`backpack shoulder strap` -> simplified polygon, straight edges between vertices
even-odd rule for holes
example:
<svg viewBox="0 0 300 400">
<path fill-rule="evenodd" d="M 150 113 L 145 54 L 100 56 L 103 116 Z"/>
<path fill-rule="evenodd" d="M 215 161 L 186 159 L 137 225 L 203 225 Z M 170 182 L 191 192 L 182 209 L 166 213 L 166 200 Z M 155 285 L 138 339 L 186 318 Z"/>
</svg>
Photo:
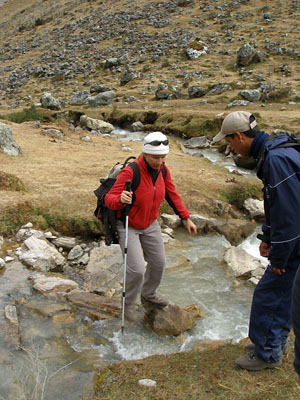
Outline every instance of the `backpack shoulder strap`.
<svg viewBox="0 0 300 400">
<path fill-rule="evenodd" d="M 131 188 L 133 192 L 137 189 L 140 183 L 140 178 L 141 178 L 140 174 L 140 170 L 138 165 L 136 162 L 132 162 L 127 165 L 132 169 L 133 173 L 133 179 L 132 183 Z"/>
<path fill-rule="evenodd" d="M 167 172 L 165 164 L 163 164 L 163 166 L 161 170 L 162 171 L 162 175 L 164 180 L 166 179 L 166 174 Z"/>
</svg>

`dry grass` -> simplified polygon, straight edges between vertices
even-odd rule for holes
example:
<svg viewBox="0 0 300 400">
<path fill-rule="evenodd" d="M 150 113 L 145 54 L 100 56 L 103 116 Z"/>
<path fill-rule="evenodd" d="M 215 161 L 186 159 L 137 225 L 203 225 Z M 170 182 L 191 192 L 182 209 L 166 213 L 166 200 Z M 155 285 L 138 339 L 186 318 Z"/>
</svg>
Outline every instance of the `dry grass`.
<svg viewBox="0 0 300 400">
<path fill-rule="evenodd" d="M 217 399 L 236 400 L 285 400 L 298 400 L 300 387 L 296 379 L 296 375 L 292 367 L 293 357 L 293 344 L 291 338 L 288 355 L 284 359 L 282 366 L 273 370 L 266 370 L 259 372 L 248 372 L 235 367 L 235 359 L 245 352 L 243 345 L 235 345 L 227 344 L 203 351 L 195 351 L 165 355 L 152 356 L 142 360 L 120 363 L 109 367 L 101 372 L 96 381 L 96 397 L 90 400 L 136 399 L 159 400 L 213 400 Z M 156 381 L 157 385 L 153 389 L 138 385 L 138 380 L 147 378 Z"/>
<path fill-rule="evenodd" d="M 4 121 L 10 128 L 16 141 L 22 149 L 22 155 L 15 157 L 0 153 L 1 168 L 3 176 L 13 175 L 16 181 L 22 182 L 26 191 L 13 191 L 5 187 L 0 187 L 1 199 L 1 210 L 0 227 L 2 234 L 11 234 L 14 229 L 6 229 L 5 225 L 14 219 L 12 225 L 15 229 L 18 224 L 30 220 L 43 228 L 50 226 L 65 233 L 68 229 L 70 233 L 87 235 L 97 231 L 97 223 L 93 214 L 96 204 L 96 198 L 93 192 L 99 184 L 99 178 L 106 176 L 112 166 L 118 161 L 122 161 L 130 155 L 138 156 L 141 151 L 141 142 L 129 142 L 128 145 L 133 150 L 129 153 L 122 151 L 121 146 L 122 142 L 106 137 L 98 136 L 92 136 L 92 142 L 84 142 L 81 138 L 87 135 L 88 131 L 73 131 L 65 121 L 60 120 L 50 124 L 42 123 L 42 128 L 37 128 L 33 122 L 27 122 L 20 124 Z M 220 189 L 227 190 L 233 185 L 227 182 L 230 174 L 226 169 L 215 167 L 206 159 L 184 155 L 176 143 L 171 140 L 171 151 L 167 159 L 167 164 L 170 168 L 174 182 L 185 203 L 192 212 L 210 215 L 216 211 L 212 206 L 216 199 L 220 198 Z M 65 136 L 61 139 L 54 139 L 45 135 L 43 129 L 51 126 L 61 130 Z M 240 179 L 247 181 L 253 179 L 245 177 Z"/>
</svg>

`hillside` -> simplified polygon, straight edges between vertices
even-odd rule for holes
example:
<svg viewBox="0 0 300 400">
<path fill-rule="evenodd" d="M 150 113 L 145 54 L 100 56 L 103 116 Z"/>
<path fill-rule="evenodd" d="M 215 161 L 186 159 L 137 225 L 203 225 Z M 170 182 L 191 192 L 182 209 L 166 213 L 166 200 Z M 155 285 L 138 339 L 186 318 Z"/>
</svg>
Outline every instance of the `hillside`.
<svg viewBox="0 0 300 400">
<path fill-rule="evenodd" d="M 101 85 L 114 91 L 116 96 L 112 107 L 106 107 L 106 116 L 117 110 L 152 110 L 164 115 L 157 123 L 162 128 L 200 135 L 199 122 L 211 120 L 235 100 L 246 100 L 239 93 L 243 90 L 259 90 L 260 100 L 249 103 L 248 107 L 260 117 L 262 126 L 269 129 L 278 128 L 299 131 L 299 118 L 297 114 L 300 90 L 299 85 L 299 24 L 300 6 L 297 0 L 267 2 L 261 1 L 252 2 L 245 0 L 219 1 L 202 1 L 182 0 L 166 1 L 132 0 L 54 1 L 7 0 L 1 7 L 0 20 L 0 71 L 1 75 L 0 98 L 1 108 L 20 107 L 39 102 L 43 91 L 61 97 L 67 106 L 75 93 L 90 90 L 93 85 Z M 247 43 L 257 56 L 247 61 L 238 59 L 239 49 Z M 125 84 L 119 84 L 127 64 L 134 72 L 134 79 Z M 193 60 L 187 56 L 187 48 L 200 49 L 205 47 L 208 52 Z M 188 90 L 195 85 L 201 87 L 200 95 Z M 155 100 L 159 84 L 161 89 L 159 95 L 164 100 Z M 93 109 L 94 114 L 100 114 L 104 110 Z M 205 134 L 212 135 L 207 128 Z"/>
<path fill-rule="evenodd" d="M 16 158 L 0 152 L 0 235 L 11 236 L 22 223 L 32 221 L 37 228 L 57 230 L 61 234 L 96 236 L 100 228 L 93 215 L 96 200 L 93 191 L 115 162 L 140 153 L 141 142 L 129 142 L 130 153 L 122 151 L 121 142 L 103 135 L 93 136 L 89 143 L 81 139 L 89 133 L 78 127 L 79 116 L 85 114 L 127 128 L 135 121 L 142 121 L 146 131 L 161 130 L 170 136 L 170 153 L 167 159 L 176 187 L 190 211 L 214 217 L 235 218 L 248 218 L 229 195 L 238 192 L 246 195 L 262 185 L 256 178 L 246 175 L 234 175 L 203 158 L 186 155 L 173 138 L 177 135 L 185 137 L 206 135 L 210 140 L 218 130 L 225 113 L 242 108 L 254 112 L 261 128 L 269 132 L 281 129 L 300 134 L 299 104 L 300 100 L 300 4 L 298 0 L 267 1 L 229 0 L 54 0 L 0 0 L 0 121 L 9 126 L 23 153 Z M 293 368 L 293 345 L 291 337 L 288 355 L 281 368 L 256 374 L 234 369 L 234 360 L 244 349 L 243 344 L 223 346 L 209 349 L 152 358 L 113 365 L 101 373 L 96 383 L 96 398 L 168 399 L 297 399 L 299 392 Z M 33 105 L 44 116 L 38 121 L 12 122 L 12 114 L 19 114 Z M 56 110 L 41 108 L 40 100 L 45 91 L 59 99 L 61 106 Z M 88 99 L 104 92 L 114 92 L 111 104 L 95 106 Z M 140 378 L 156 379 L 158 386 L 153 389 L 136 386 Z M 63 134 L 63 138 L 51 138 L 44 133 L 45 128 L 59 129 Z"/>
</svg>

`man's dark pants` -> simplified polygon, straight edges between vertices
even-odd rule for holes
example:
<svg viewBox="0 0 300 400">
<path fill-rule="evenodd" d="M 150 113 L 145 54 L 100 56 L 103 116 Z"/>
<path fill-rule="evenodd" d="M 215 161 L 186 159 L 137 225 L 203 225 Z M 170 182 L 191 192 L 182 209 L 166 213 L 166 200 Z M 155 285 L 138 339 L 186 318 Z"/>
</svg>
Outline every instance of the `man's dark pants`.
<svg viewBox="0 0 300 400">
<path fill-rule="evenodd" d="M 282 348 L 287 343 L 287 339 L 291 328 L 291 304 L 292 288 L 297 268 L 291 269 L 287 267 L 286 272 L 281 275 L 276 275 L 271 269 L 269 265 L 254 291 L 250 316 L 249 333 L 249 337 L 255 345 L 255 352 L 257 356 L 268 362 L 275 362 L 279 361 L 282 355 Z"/>
</svg>

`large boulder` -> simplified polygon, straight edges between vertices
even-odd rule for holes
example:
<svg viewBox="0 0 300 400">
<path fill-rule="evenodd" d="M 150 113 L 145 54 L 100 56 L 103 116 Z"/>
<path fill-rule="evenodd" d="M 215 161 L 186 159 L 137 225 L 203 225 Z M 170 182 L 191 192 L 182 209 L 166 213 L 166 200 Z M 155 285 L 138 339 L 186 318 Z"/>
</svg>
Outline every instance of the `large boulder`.
<svg viewBox="0 0 300 400">
<path fill-rule="evenodd" d="M 93 292 L 108 296 L 111 296 L 115 294 L 120 294 L 122 289 L 123 265 L 123 260 L 119 245 L 115 245 L 107 246 L 103 245 L 103 246 L 92 249 L 89 262 L 85 270 L 84 276 L 84 289 Z"/>
<path fill-rule="evenodd" d="M 19 146 L 15 141 L 13 137 L 12 133 L 9 127 L 6 125 L 0 122 L 0 149 L 5 153 L 9 155 L 17 156 L 21 154 L 21 150 Z"/>
<path fill-rule="evenodd" d="M 266 57 L 264 53 L 258 52 L 252 47 L 251 47 L 249 43 L 244 43 L 246 44 L 242 45 L 238 52 L 237 60 L 237 64 L 240 66 L 247 66 L 253 63 L 256 63 L 264 61 Z"/>
<path fill-rule="evenodd" d="M 41 271 L 54 271 L 61 270 L 65 262 L 65 258 L 61 255 L 55 247 L 44 240 L 36 238 L 34 235 L 24 241 L 23 246 L 23 250 L 25 247 L 25 251 L 21 250 L 18 252 L 19 260 L 28 266 L 36 270 Z"/>
<path fill-rule="evenodd" d="M 258 268 L 264 268 L 260 260 L 246 252 L 245 250 L 239 247 L 232 247 L 227 249 L 225 253 L 224 259 L 234 276 L 237 277 L 248 275 L 252 271 L 256 270 Z"/>
<path fill-rule="evenodd" d="M 62 105 L 61 102 L 61 100 L 54 97 L 51 93 L 46 92 L 42 94 L 41 100 L 41 104 L 43 108 L 54 110 L 60 110 Z"/>
<path fill-rule="evenodd" d="M 255 228 L 255 224 L 251 222 L 239 219 L 230 219 L 226 220 L 215 220 L 210 227 L 209 231 L 214 231 L 219 233 L 225 236 L 228 241 L 234 246 L 236 246 L 239 244 L 253 233 Z"/>
<path fill-rule="evenodd" d="M 178 305 L 171 303 L 166 307 L 160 309 L 155 306 L 148 305 L 144 306 L 145 310 L 144 323 L 145 321 L 146 326 L 160 336 L 177 336 L 185 331 L 190 329 L 194 327 L 196 323 L 196 319 L 201 317 L 201 313 L 199 307 L 195 305 L 189 306 L 185 308 L 180 308 Z"/>
<path fill-rule="evenodd" d="M 83 128 L 87 128 L 91 130 L 94 130 L 103 133 L 103 134 L 110 133 L 114 130 L 114 126 L 111 124 L 105 121 L 88 117 L 86 115 L 82 115 L 80 118 L 80 124 Z"/>
<path fill-rule="evenodd" d="M 115 94 L 113 91 L 105 91 L 107 92 L 100 93 L 97 95 L 88 97 L 87 102 L 89 106 L 94 107 L 98 107 L 107 105 L 111 105 L 113 101 Z"/>
</svg>

